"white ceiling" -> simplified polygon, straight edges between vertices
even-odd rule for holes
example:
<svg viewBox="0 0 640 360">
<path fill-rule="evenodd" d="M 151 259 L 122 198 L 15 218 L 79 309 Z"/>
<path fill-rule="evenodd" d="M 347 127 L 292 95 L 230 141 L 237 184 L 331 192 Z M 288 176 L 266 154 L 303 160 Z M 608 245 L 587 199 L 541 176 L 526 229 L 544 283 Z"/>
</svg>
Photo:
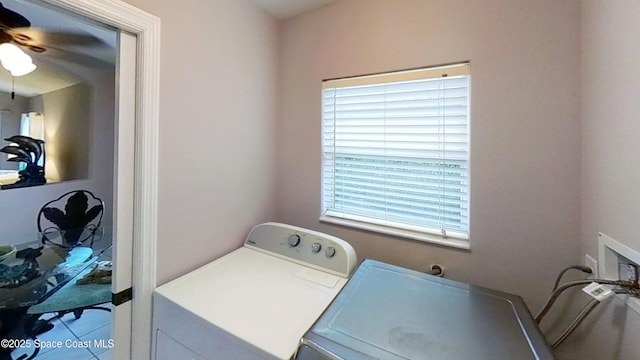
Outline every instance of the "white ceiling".
<svg viewBox="0 0 640 360">
<path fill-rule="evenodd" d="M 254 3 L 263 8 L 277 19 L 282 20 L 296 16 L 305 12 L 313 10 L 337 0 L 252 0 Z"/>
</svg>

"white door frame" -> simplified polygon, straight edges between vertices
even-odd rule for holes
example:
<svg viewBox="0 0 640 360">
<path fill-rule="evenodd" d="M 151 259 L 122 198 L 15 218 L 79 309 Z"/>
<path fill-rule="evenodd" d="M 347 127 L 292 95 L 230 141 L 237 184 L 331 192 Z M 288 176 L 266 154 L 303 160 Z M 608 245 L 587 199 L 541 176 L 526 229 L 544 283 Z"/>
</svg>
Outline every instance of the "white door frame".
<svg viewBox="0 0 640 360">
<path fill-rule="evenodd" d="M 151 348 L 152 294 L 156 284 L 156 257 L 158 180 L 158 147 L 160 52 L 160 19 L 120 0 L 40 0 L 45 2 L 98 21 L 134 35 L 137 41 L 137 56 L 135 87 L 135 150 L 130 152 L 134 162 L 133 215 L 133 246 L 132 279 L 134 285 L 132 307 L 131 343 L 136 345 L 130 349 L 131 359 L 150 359 Z M 118 177 L 127 175 L 118 173 Z"/>
</svg>

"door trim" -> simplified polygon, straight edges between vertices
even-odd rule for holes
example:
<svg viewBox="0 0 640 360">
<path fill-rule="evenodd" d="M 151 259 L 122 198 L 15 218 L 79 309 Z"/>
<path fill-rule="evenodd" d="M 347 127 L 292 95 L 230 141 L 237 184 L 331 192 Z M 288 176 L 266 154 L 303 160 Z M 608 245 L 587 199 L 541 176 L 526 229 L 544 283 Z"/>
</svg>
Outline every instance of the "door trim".
<svg viewBox="0 0 640 360">
<path fill-rule="evenodd" d="M 151 348 L 152 294 L 156 284 L 156 258 L 158 183 L 159 92 L 160 72 L 160 19 L 121 0 L 40 0 L 45 2 L 87 17 L 135 35 L 137 39 L 136 94 L 135 108 L 136 114 L 134 163 L 135 161 L 134 198 L 133 260 L 132 278 L 135 289 L 132 304 L 132 324 L 131 343 L 137 345 L 131 349 L 131 359 L 150 359 Z"/>
</svg>

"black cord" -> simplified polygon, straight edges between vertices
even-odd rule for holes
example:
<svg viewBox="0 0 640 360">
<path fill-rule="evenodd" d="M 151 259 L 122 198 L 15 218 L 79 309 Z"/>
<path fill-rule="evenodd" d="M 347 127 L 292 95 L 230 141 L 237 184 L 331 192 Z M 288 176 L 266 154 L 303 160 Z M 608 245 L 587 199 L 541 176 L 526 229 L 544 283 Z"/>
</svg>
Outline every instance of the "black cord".
<svg viewBox="0 0 640 360">
<path fill-rule="evenodd" d="M 634 281 L 618 280 L 594 279 L 571 281 L 564 283 L 560 286 L 560 282 L 564 274 L 568 271 L 574 269 L 587 273 L 594 273 L 590 267 L 578 265 L 572 265 L 565 268 L 560 272 L 555 281 L 552 292 L 545 304 L 538 314 L 534 318 L 535 323 L 539 324 L 552 307 L 559 296 L 568 289 L 576 286 L 589 284 L 593 282 L 609 285 L 616 285 L 620 287 L 612 290 L 617 294 L 627 294 L 638 297 L 640 294 L 640 286 L 638 283 L 638 272 L 636 268 L 636 277 Z M 596 299 L 592 299 L 580 312 L 560 336 L 552 345 L 554 349 L 560 345 L 582 322 L 595 308 L 601 302 Z"/>
<path fill-rule="evenodd" d="M 558 347 L 582 322 L 595 308 L 595 307 L 601 303 L 598 299 L 592 299 L 581 311 L 571 324 L 567 328 L 561 335 L 552 345 L 554 349 Z M 635 288 L 635 284 L 630 287 L 624 287 L 613 289 L 612 291 L 617 294 L 626 294 L 634 296 L 638 296 L 640 294 L 640 290 L 637 288 Z"/>
<path fill-rule="evenodd" d="M 560 272 L 555 281 L 552 291 L 555 291 L 559 285 L 561 279 L 566 272 L 574 269 L 579 270 L 585 273 L 592 274 L 594 270 L 587 266 L 577 265 L 572 265 L 565 268 Z"/>
<path fill-rule="evenodd" d="M 545 315 L 546 315 L 557 299 L 563 292 L 572 287 L 589 284 L 593 282 L 596 282 L 601 284 L 621 286 L 633 288 L 635 283 L 630 281 L 617 280 L 595 279 L 591 279 L 585 280 L 570 281 L 563 284 L 553 291 L 542 309 L 536 316 L 534 320 L 538 325 Z"/>
<path fill-rule="evenodd" d="M 560 345 L 567 337 L 573 333 L 573 332 L 590 313 L 594 310 L 596 306 L 600 304 L 600 301 L 596 299 L 592 299 L 581 311 L 575 319 L 552 345 L 554 349 Z"/>
</svg>

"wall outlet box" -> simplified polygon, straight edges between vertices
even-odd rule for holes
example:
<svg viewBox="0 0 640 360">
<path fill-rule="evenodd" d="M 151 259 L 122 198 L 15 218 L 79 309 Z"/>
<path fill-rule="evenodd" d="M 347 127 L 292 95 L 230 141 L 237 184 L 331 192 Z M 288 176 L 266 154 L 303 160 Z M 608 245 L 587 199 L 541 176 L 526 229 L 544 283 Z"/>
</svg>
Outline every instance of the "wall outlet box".
<svg viewBox="0 0 640 360">
<path fill-rule="evenodd" d="M 606 235 L 602 233 L 598 233 L 599 261 L 599 277 L 603 279 L 612 280 L 634 280 L 629 276 L 636 276 L 637 272 L 634 270 L 640 265 L 640 252 L 636 251 Z M 623 300 L 630 308 L 640 314 L 640 298 L 627 295 L 625 296 L 617 296 L 616 298 Z"/>
</svg>

